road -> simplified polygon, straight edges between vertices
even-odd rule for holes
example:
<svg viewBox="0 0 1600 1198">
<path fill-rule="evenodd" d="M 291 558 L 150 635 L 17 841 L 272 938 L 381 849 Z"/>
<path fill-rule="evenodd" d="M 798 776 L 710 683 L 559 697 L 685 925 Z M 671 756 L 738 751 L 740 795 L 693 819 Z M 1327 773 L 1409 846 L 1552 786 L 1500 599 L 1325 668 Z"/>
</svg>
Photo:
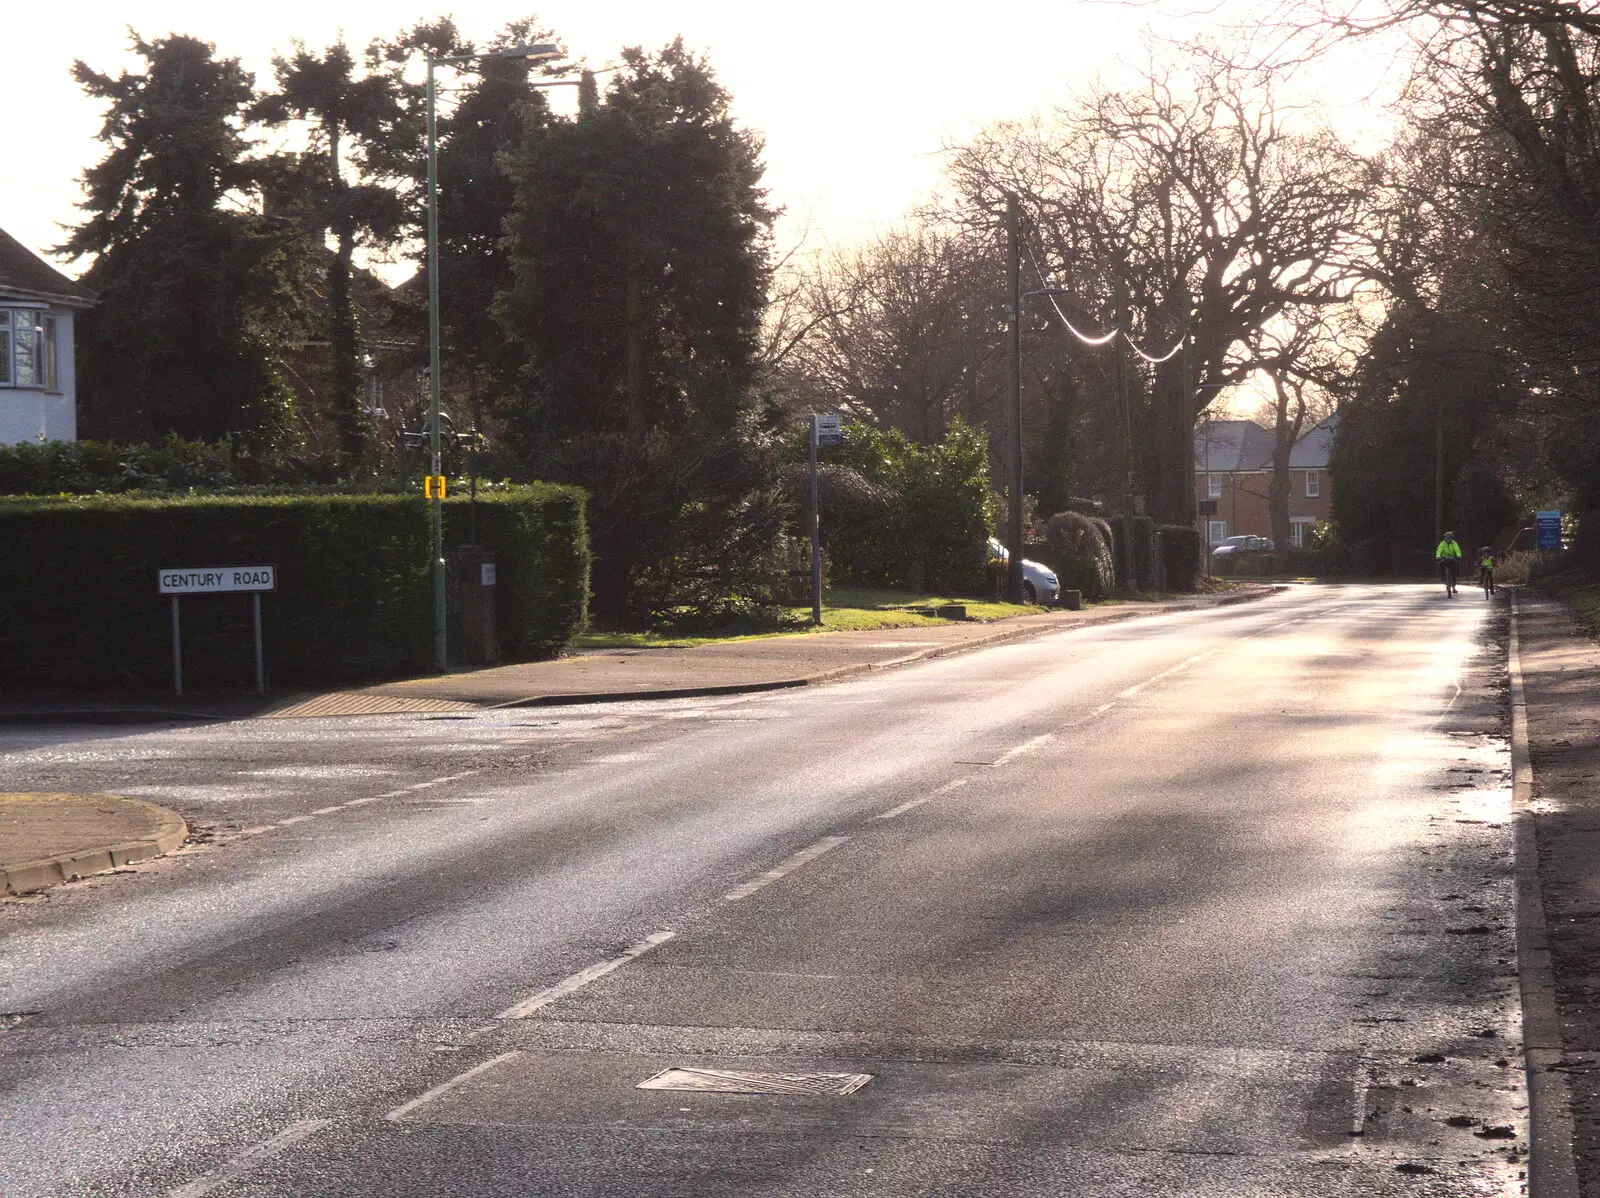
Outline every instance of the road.
<svg viewBox="0 0 1600 1198">
<path fill-rule="evenodd" d="M 242 722 L 215 727 L 0 729 L 5 789 L 116 790 L 170 803 L 206 830 L 208 841 L 134 870 L 0 905 L 0 1192 L 8 1196 L 563 1195 L 1463 1195 L 1516 1193 L 1527 1140 L 1511 912 L 1512 870 L 1500 609 L 1426 586 L 1305 587 L 1262 602 L 1061 633 L 821 687 L 720 700 L 417 717 Z M 735 1071 L 788 1092 L 730 1093 L 637 1088 L 666 1069 Z M 871 1075 L 851 1094 L 823 1093 L 815 1075 Z"/>
</svg>

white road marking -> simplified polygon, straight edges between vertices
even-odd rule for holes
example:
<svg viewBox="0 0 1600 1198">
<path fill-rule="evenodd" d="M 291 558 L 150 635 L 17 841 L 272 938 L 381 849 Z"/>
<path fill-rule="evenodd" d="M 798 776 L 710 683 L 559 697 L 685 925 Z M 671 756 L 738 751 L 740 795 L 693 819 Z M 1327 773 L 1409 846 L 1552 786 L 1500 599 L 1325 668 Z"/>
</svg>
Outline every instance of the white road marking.
<svg viewBox="0 0 1600 1198">
<path fill-rule="evenodd" d="M 1131 698 L 1150 685 L 1176 674 L 1199 662 L 1221 652 L 1218 647 L 1195 655 L 1135 685 L 1124 690 L 1117 695 L 1118 700 Z"/>
<path fill-rule="evenodd" d="M 1002 766 L 1015 758 L 1039 748 L 1053 739 L 1053 733 L 1044 733 L 1020 744 L 1000 755 L 993 764 L 997 767 Z"/>
<path fill-rule="evenodd" d="M 1364 1134 L 1364 1126 L 1367 1113 L 1367 1097 L 1370 1081 L 1368 1068 L 1364 1062 L 1358 1059 L 1353 1079 L 1353 1096 L 1352 1119 L 1349 1133 L 1353 1136 L 1360 1136 Z"/>
<path fill-rule="evenodd" d="M 330 1125 L 332 1121 L 327 1119 L 314 1119 L 298 1122 L 247 1150 L 212 1172 L 168 1192 L 167 1198 L 201 1198 L 242 1175 L 259 1163 L 304 1140 Z"/>
<path fill-rule="evenodd" d="M 970 778 L 958 778 L 947 782 L 926 795 L 912 799 L 871 818 L 875 821 L 893 819 L 931 801 L 933 798 L 969 784 Z"/>
<path fill-rule="evenodd" d="M 571 975 L 555 985 L 534 994 L 499 1013 L 495 1019 L 506 1020 L 524 1018 L 595 981 L 674 937 L 673 931 L 658 931 L 632 946 L 618 956 L 599 962 Z"/>
<path fill-rule="evenodd" d="M 797 852 L 775 867 L 761 874 L 724 895 L 725 901 L 732 902 L 741 900 L 780 879 L 810 861 L 836 848 L 848 840 L 848 836 L 834 836 L 825 838 Z"/>
<path fill-rule="evenodd" d="M 891 809 L 873 817 L 874 820 L 887 820 L 895 818 L 929 802 L 934 796 L 930 794 L 904 802 Z"/>
<path fill-rule="evenodd" d="M 252 836 L 291 826 L 350 808 L 354 808 L 387 799 L 396 798 L 418 791 L 469 777 L 481 771 L 474 769 L 421 782 L 393 791 L 358 798 L 317 809 L 305 814 L 289 817 L 270 824 L 261 825 L 241 830 L 237 836 Z"/>
<path fill-rule="evenodd" d="M 512 1050 L 489 1059 L 438 1085 L 387 1113 L 386 1120 L 396 1123 L 412 1111 L 439 1097 L 498 1064 L 523 1055 L 521 1050 Z"/>
</svg>

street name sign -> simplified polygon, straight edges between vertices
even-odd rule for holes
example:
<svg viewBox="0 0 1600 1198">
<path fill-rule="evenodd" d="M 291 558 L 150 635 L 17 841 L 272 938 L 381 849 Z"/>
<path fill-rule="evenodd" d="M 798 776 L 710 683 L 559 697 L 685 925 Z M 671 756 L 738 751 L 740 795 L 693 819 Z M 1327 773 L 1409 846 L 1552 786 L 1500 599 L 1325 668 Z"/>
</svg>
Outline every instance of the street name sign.
<svg viewBox="0 0 1600 1198">
<path fill-rule="evenodd" d="M 162 569 L 158 571 L 159 593 L 163 595 L 273 591 L 275 587 L 275 567 L 270 565 L 258 566 L 237 566 L 179 569 Z"/>
<path fill-rule="evenodd" d="M 842 444 L 842 432 L 840 422 L 840 417 L 836 414 L 818 414 L 816 418 L 816 427 L 817 445 L 822 446 L 837 446 Z"/>
<path fill-rule="evenodd" d="M 250 593 L 251 597 L 256 691 L 265 695 L 265 677 L 262 638 L 261 593 L 276 590 L 275 565 L 169 568 L 157 570 L 159 595 L 170 597 L 170 618 L 174 693 L 181 697 L 183 693 L 183 679 L 181 624 L 181 599 L 184 595 Z"/>
<path fill-rule="evenodd" d="M 1561 514 L 1559 510 L 1550 510 L 1535 512 L 1536 547 L 1541 550 L 1561 548 Z"/>
</svg>

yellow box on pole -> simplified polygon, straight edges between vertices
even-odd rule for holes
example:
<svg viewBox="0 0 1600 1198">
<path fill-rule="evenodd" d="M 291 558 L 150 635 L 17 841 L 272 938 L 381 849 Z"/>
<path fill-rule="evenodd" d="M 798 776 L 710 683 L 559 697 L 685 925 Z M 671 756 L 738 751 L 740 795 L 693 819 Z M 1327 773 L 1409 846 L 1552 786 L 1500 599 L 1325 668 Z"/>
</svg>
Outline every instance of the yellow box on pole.
<svg viewBox="0 0 1600 1198">
<path fill-rule="evenodd" d="M 447 487 L 445 475 L 425 475 L 423 479 L 424 485 L 424 497 L 430 499 L 434 498 L 445 499 Z"/>
</svg>

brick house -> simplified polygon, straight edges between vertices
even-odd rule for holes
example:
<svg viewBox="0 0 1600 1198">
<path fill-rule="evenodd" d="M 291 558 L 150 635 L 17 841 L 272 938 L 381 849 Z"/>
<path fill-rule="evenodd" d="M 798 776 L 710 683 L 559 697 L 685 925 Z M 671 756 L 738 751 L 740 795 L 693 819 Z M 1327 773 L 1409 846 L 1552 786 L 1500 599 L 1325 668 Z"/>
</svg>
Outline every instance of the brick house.
<svg viewBox="0 0 1600 1198">
<path fill-rule="evenodd" d="M 1195 432 L 1196 501 L 1215 504 L 1214 514 L 1205 516 L 1208 542 L 1213 545 L 1235 535 L 1272 536 L 1270 498 L 1274 437 L 1271 431 L 1248 420 L 1206 420 Z M 1301 546 L 1308 526 L 1330 518 L 1331 486 L 1329 466 L 1337 420 L 1336 413 L 1307 431 L 1291 449 L 1289 508 L 1292 546 Z"/>
<path fill-rule="evenodd" d="M 73 331 L 75 314 L 94 305 L 93 293 L 51 266 L 4 231 L 0 229 L 0 445 L 43 440 L 73 441 L 77 434 Z"/>
</svg>

